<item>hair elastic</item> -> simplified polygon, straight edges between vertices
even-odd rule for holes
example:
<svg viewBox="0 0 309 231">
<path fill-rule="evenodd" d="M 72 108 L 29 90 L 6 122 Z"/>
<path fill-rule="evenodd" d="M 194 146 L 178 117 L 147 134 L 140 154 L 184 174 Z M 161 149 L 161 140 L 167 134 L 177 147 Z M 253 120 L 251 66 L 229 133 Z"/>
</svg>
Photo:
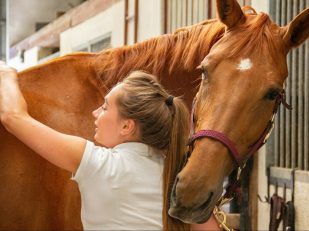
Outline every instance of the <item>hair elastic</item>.
<svg viewBox="0 0 309 231">
<path fill-rule="evenodd" d="M 166 100 L 165 102 L 168 106 L 172 106 L 173 105 L 173 101 L 174 97 L 175 96 L 169 95 Z"/>
</svg>

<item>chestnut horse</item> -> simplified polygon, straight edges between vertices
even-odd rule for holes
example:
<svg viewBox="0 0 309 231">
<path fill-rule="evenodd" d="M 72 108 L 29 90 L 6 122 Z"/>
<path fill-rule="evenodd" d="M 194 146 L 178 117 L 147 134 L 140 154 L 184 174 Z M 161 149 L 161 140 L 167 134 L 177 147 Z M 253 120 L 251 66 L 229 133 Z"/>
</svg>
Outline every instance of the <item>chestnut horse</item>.
<svg viewBox="0 0 309 231">
<path fill-rule="evenodd" d="M 173 34 L 161 36 L 136 45 L 112 49 L 96 54 L 79 53 L 65 56 L 19 73 L 19 80 L 21 88 L 28 104 L 30 115 L 53 128 L 65 133 L 81 136 L 92 140 L 94 127 L 91 112 L 101 104 L 104 96 L 113 85 L 133 70 L 142 69 L 158 76 L 166 88 L 176 95 L 184 95 L 188 104 L 193 99 L 201 72 L 196 68 L 213 46 L 213 57 L 224 63 L 217 62 L 218 66 L 227 65 L 221 69 L 223 79 L 236 72 L 225 73 L 232 64 L 228 61 L 235 61 L 232 57 L 227 60 L 225 56 L 219 57 L 220 50 L 225 51 L 220 43 L 224 41 L 229 45 L 229 40 L 220 38 L 238 32 L 232 29 L 233 24 L 225 21 L 235 19 L 223 14 L 222 24 L 219 20 L 209 20 L 194 26 L 181 29 Z M 79 192 L 76 185 L 69 180 L 70 174 L 53 166 L 34 153 L 0 127 L 0 178 L 1 182 L 0 195 L 0 229 L 81 229 Z M 226 104 L 228 100 L 222 100 L 227 94 L 219 87 L 220 83 L 228 89 L 230 83 L 219 80 L 218 84 L 213 86 L 208 97 L 204 99 L 205 91 L 201 91 L 197 106 L 197 115 L 201 124 L 201 110 L 211 110 L 217 116 L 216 110 L 222 110 L 218 105 L 222 103 Z M 217 166 L 208 164 L 217 159 L 212 156 L 205 165 L 210 171 L 201 172 L 197 179 L 208 179 L 206 173 L 210 172 L 212 177 L 226 175 L 233 166 L 224 149 L 221 157 L 226 159 Z M 205 182 L 192 181 L 192 185 L 187 189 L 192 191 L 192 198 L 188 197 L 188 191 L 177 192 L 177 196 L 183 193 L 182 200 L 179 204 L 188 202 L 188 209 L 195 201 L 198 209 L 201 197 L 196 190 L 201 189 L 201 193 L 207 193 L 209 184 Z M 249 138 L 255 134 L 269 113 L 272 102 L 264 102 L 265 110 L 260 108 L 259 103 L 255 106 L 260 109 L 258 123 L 254 125 L 252 132 L 249 125 L 245 124 L 250 130 Z M 253 76 L 262 71 L 266 73 L 274 68 L 267 63 L 272 58 L 264 55 L 265 50 L 261 50 L 261 57 L 257 56 L 251 61 L 258 62 L 256 58 L 260 58 L 266 63 Z M 192 174 L 192 178 L 197 176 L 193 169 L 193 159 L 197 160 L 198 154 L 193 153 L 183 175 L 188 177 Z M 300 31 L 305 30 L 304 25 L 296 30 L 296 34 L 284 36 L 294 38 L 289 45 L 296 45 L 304 39 Z M 216 178 L 218 182 L 209 181 L 211 187 L 215 189 L 220 188 L 221 178 Z M 238 94 L 243 93 L 243 89 L 236 89 L 232 96 L 227 96 L 236 104 L 235 98 Z M 242 99 L 243 106 L 247 111 L 245 101 L 252 102 L 256 101 L 255 95 L 249 94 L 252 99 Z M 216 142 L 207 141 L 211 151 L 218 152 L 212 146 L 222 147 Z M 212 76 L 221 71 L 215 65 L 208 69 Z M 219 92 L 218 101 L 209 101 L 216 88 Z M 227 122 L 224 114 L 220 114 L 218 123 Z M 210 208 L 217 195 L 214 195 L 206 206 Z M 242 49 L 247 43 L 243 43 L 241 49 L 235 50 L 235 54 L 241 55 Z M 276 26 L 272 25 L 271 30 L 281 31 Z M 270 76 L 279 74 L 279 70 L 274 70 Z M 276 59 L 282 59 L 282 52 L 277 54 Z M 246 137 L 240 137 L 239 142 L 246 142 Z M 249 65 L 245 63 L 238 68 L 243 69 Z M 258 16 L 248 15 L 248 20 Z M 202 216 L 206 217 L 210 214 L 201 212 Z M 257 21 L 257 27 L 265 28 Z M 226 25 L 231 29 L 225 33 Z M 274 67 L 278 67 L 279 63 L 273 63 Z M 237 41 L 241 38 L 236 35 Z M 279 44 L 283 43 L 280 37 Z M 222 12 L 227 12 L 222 7 Z M 249 88 L 245 83 L 244 88 Z M 208 114 L 202 114 L 207 118 Z M 267 19 L 264 23 L 269 24 Z M 202 103 L 205 99 L 207 104 Z M 244 71 L 243 76 L 248 73 Z M 214 119 L 210 118 L 212 124 Z M 238 76 L 235 81 L 239 81 Z"/>
<path fill-rule="evenodd" d="M 61 132 L 81 136 L 93 141 L 94 127 L 91 111 L 101 105 L 105 95 L 110 88 L 133 70 L 145 70 L 158 76 L 164 85 L 175 95 L 183 95 L 190 103 L 197 90 L 199 74 L 196 68 L 208 52 L 210 48 L 220 37 L 224 31 L 224 26 L 212 21 L 207 21 L 200 24 L 180 30 L 173 34 L 160 36 L 135 45 L 111 49 L 96 54 L 84 53 L 77 53 L 58 58 L 45 64 L 39 65 L 19 73 L 19 83 L 28 105 L 29 113 L 35 118 L 49 126 Z M 0 230 L 23 229 L 31 230 L 51 229 L 55 230 L 72 229 L 81 229 L 80 212 L 80 198 L 77 186 L 70 179 L 70 174 L 55 167 L 33 152 L 11 135 L 0 125 L 0 179 L 1 183 L 0 192 Z M 217 29 L 213 30 L 214 25 Z"/>
<path fill-rule="evenodd" d="M 290 49 L 303 43 L 309 37 L 309 7 L 300 13 L 288 26 L 280 27 L 272 22 L 266 14 L 256 14 L 252 8 L 252 13 L 245 14 L 241 9 L 236 0 L 217 0 L 217 7 L 219 19 L 227 28 L 221 39 L 212 46 L 210 51 L 201 63 L 200 68 L 204 75 L 196 99 L 194 110 L 194 129 L 196 133 L 192 137 L 190 144 L 192 149 L 190 158 L 185 166 L 176 178 L 173 189 L 169 214 L 174 217 L 188 223 L 203 223 L 208 219 L 222 193 L 224 179 L 237 166 L 242 167 L 250 154 L 254 153 L 262 143 L 267 134 L 272 129 L 266 127 L 272 124 L 271 119 L 284 96 L 284 83 L 288 75 L 286 57 Z"/>
</svg>

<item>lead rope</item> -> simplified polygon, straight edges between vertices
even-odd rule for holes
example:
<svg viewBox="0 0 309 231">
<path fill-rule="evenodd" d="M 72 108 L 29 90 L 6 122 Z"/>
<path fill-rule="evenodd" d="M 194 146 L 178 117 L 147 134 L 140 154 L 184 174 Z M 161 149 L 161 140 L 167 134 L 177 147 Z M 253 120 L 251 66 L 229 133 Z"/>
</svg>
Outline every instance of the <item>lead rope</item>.
<svg viewBox="0 0 309 231">
<path fill-rule="evenodd" d="M 241 171 L 239 167 L 237 175 L 237 181 L 232 184 L 230 184 L 226 190 L 226 193 L 221 196 L 216 205 L 213 211 L 213 213 L 217 222 L 222 230 L 229 231 L 234 231 L 234 229 L 228 227 L 227 224 L 226 214 L 222 209 L 222 207 L 223 205 L 228 203 L 234 199 L 234 197 L 239 195 L 240 186 L 239 177 Z"/>
<path fill-rule="evenodd" d="M 220 229 L 227 231 L 236 231 L 233 229 L 228 227 L 226 223 L 227 222 L 226 219 L 226 214 L 220 207 L 216 206 L 215 205 L 215 209 L 214 207 L 213 213 L 219 225 Z"/>
</svg>

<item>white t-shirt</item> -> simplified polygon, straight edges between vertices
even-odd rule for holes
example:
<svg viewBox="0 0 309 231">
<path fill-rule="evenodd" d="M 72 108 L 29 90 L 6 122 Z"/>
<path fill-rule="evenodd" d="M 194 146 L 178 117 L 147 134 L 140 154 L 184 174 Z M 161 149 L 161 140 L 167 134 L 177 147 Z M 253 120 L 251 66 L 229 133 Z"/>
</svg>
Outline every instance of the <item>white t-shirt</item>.
<svg viewBox="0 0 309 231">
<path fill-rule="evenodd" d="M 81 215 L 84 230 L 162 230 L 162 211 L 163 205 L 162 200 L 162 179 L 164 159 L 160 152 L 142 143 L 133 142 L 120 144 L 111 149 L 95 146 L 94 143 L 88 141 L 79 167 L 75 175 L 72 179 L 78 182 L 82 202 Z"/>
</svg>

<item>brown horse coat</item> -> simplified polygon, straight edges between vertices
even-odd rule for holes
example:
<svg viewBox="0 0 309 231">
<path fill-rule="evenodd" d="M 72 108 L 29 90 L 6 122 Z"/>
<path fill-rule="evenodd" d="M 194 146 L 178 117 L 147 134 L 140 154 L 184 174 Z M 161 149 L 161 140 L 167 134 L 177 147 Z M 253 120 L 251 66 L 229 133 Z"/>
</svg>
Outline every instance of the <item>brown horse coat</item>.
<svg viewBox="0 0 309 231">
<path fill-rule="evenodd" d="M 172 49 L 180 57 L 188 53 L 188 42 L 192 39 L 188 30 L 176 34 L 163 36 L 132 46 L 113 49 L 96 54 L 80 53 L 65 56 L 41 65 L 36 66 L 19 73 L 19 81 L 21 89 L 28 104 L 29 113 L 36 119 L 61 132 L 80 136 L 92 140 L 94 132 L 94 121 L 91 112 L 103 103 L 103 97 L 112 86 L 131 71 L 140 69 L 159 75 L 164 85 L 175 95 L 184 95 L 188 103 L 194 95 L 194 90 L 197 85 L 197 74 L 195 68 L 205 55 L 208 49 L 199 50 L 191 56 L 189 68 L 184 68 L 184 64 L 180 62 L 176 63 L 177 59 L 173 57 Z M 76 184 L 69 180 L 71 174 L 55 167 L 30 150 L 23 144 L 10 134 L 0 124 L 0 179 L 1 183 L 0 194 L 0 229 L 81 229 L 79 193 Z M 203 26 L 198 26 L 197 30 L 192 36 L 194 40 L 197 33 L 203 29 Z M 199 46 L 205 40 L 201 40 L 194 46 Z M 173 67 L 170 62 L 175 62 Z M 182 38 L 183 34 L 188 38 Z"/>
</svg>

